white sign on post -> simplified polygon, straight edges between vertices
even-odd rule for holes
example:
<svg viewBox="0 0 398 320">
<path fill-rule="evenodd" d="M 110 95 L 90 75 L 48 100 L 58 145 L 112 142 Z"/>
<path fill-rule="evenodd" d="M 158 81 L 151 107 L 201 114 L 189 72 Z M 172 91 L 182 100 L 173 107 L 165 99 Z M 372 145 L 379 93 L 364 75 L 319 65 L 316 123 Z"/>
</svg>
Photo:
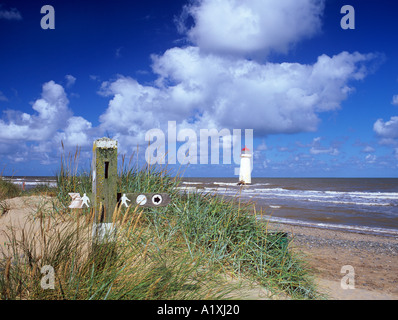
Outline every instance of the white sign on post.
<svg viewBox="0 0 398 320">
<path fill-rule="evenodd" d="M 82 198 L 80 195 L 80 193 L 69 193 L 70 197 L 71 195 L 72 200 L 71 205 L 70 203 L 69 208 L 83 208 L 83 205 L 86 205 L 88 208 L 90 200 L 88 196 L 87 196 L 85 192 Z"/>
<path fill-rule="evenodd" d="M 136 203 L 139 205 L 145 205 L 147 201 L 147 197 L 145 195 L 141 194 L 139 195 L 138 195 L 136 199 Z"/>
<path fill-rule="evenodd" d="M 120 200 L 121 200 L 123 206 L 124 204 L 126 207 L 130 206 L 126 203 L 128 202 L 126 201 L 131 202 L 131 200 L 127 198 L 126 194 L 123 194 L 123 195 Z"/>
</svg>

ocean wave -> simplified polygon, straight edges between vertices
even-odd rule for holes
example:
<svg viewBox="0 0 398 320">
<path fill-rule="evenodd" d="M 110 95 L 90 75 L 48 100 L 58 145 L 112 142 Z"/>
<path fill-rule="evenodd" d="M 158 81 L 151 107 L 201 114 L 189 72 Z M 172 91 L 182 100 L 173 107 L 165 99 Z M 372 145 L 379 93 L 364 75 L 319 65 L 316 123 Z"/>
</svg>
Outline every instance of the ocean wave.
<svg viewBox="0 0 398 320">
<path fill-rule="evenodd" d="M 205 187 L 204 190 L 210 192 L 212 192 L 216 194 L 236 194 L 240 192 L 237 190 L 233 190 L 223 187 L 219 187 L 215 188 Z"/>
<path fill-rule="evenodd" d="M 223 182 L 213 182 L 213 184 L 223 186 L 237 186 L 238 182 L 231 183 Z"/>
<path fill-rule="evenodd" d="M 368 192 L 352 191 L 348 192 L 330 191 L 322 191 L 326 194 L 328 194 L 336 196 L 342 195 L 355 197 L 368 198 L 389 199 L 398 199 L 398 193 L 394 192 Z"/>
<path fill-rule="evenodd" d="M 306 196 L 319 197 L 330 197 L 345 196 L 358 197 L 369 198 L 369 197 L 381 199 L 398 199 L 398 192 L 368 192 L 352 191 L 348 192 L 340 191 L 331 191 L 309 190 L 294 190 L 277 187 L 278 188 L 257 188 L 246 190 L 244 192 L 253 192 L 270 193 L 275 194 L 275 192 L 281 192 L 280 196 L 281 195 L 301 196 L 302 197 Z"/>
<path fill-rule="evenodd" d="M 289 190 L 278 187 L 276 188 L 270 188 L 260 189 L 262 188 L 246 189 L 242 190 L 242 194 L 247 196 L 256 195 L 260 198 L 268 199 L 273 198 L 291 199 L 300 201 L 301 200 L 316 202 L 355 205 L 382 206 L 390 206 L 397 205 L 398 193 L 364 192 L 349 192 L 327 191 L 305 190 Z"/>
<path fill-rule="evenodd" d="M 179 191 L 191 193 L 189 192 L 196 192 L 197 190 L 197 188 L 195 187 L 191 187 L 187 186 L 189 187 L 177 187 L 175 188 Z"/>
<path fill-rule="evenodd" d="M 371 206 L 390 206 L 394 205 L 388 202 L 377 202 L 379 203 L 373 202 L 357 202 L 351 201 L 333 200 L 325 200 L 311 199 L 307 199 L 308 201 L 313 202 L 329 203 L 338 204 L 356 205 Z"/>
<path fill-rule="evenodd" d="M 27 186 L 34 186 L 43 185 L 47 185 L 51 187 L 56 187 L 57 185 L 57 183 L 55 182 L 47 182 L 39 181 L 41 182 L 29 181 L 25 181 L 25 184 Z M 22 185 L 24 182 L 22 181 L 13 181 L 12 183 L 19 185 Z"/>
<path fill-rule="evenodd" d="M 384 235 L 398 236 L 398 229 L 394 229 L 375 227 L 352 225 L 335 224 L 314 222 L 310 222 L 299 220 L 278 217 L 262 215 L 257 217 L 258 220 L 264 219 L 273 222 L 279 223 L 299 226 L 306 227 L 312 227 L 325 229 L 347 231 L 360 233 Z"/>
<path fill-rule="evenodd" d="M 197 185 L 205 184 L 202 182 L 182 182 L 182 184 Z"/>
<path fill-rule="evenodd" d="M 220 187 L 204 187 L 205 190 L 214 194 L 221 194 L 229 196 L 236 195 L 241 196 L 243 200 L 244 198 L 250 199 L 255 198 L 260 201 L 270 201 L 270 200 L 283 202 L 284 201 L 295 201 L 303 203 L 307 202 L 316 203 L 327 205 L 366 207 L 393 207 L 398 206 L 398 193 L 392 192 L 374 192 L 360 192 L 356 191 L 350 192 L 326 191 L 306 190 L 288 190 L 279 187 L 273 188 L 243 188 L 245 189 L 232 188 L 220 185 Z"/>
</svg>

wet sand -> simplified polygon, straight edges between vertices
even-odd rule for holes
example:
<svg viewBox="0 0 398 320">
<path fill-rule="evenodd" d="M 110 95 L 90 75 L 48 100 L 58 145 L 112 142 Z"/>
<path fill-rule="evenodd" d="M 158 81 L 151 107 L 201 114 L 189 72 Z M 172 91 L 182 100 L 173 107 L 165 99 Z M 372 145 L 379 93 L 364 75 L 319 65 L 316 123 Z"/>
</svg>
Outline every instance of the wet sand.
<svg viewBox="0 0 398 320">
<path fill-rule="evenodd" d="M 393 237 L 347 232 L 279 224 L 269 224 L 269 228 L 287 232 L 291 241 L 290 245 L 293 251 L 302 253 L 305 260 L 313 272 L 321 291 L 327 294 L 329 299 L 362 299 L 374 300 L 379 299 L 398 299 L 398 238 Z M 351 272 L 354 282 L 349 283 L 347 279 L 348 271 L 342 271 L 342 266 L 352 266 Z M 344 284 L 351 284 L 352 289 L 343 289 Z M 341 284 L 343 279 L 343 288 Z"/>
</svg>

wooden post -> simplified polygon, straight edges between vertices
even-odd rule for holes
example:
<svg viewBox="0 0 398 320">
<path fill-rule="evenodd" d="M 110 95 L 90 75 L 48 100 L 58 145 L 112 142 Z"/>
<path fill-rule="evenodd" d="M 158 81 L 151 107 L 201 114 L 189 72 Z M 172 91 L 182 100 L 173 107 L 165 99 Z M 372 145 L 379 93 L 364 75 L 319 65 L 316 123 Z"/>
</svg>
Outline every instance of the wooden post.
<svg viewBox="0 0 398 320">
<path fill-rule="evenodd" d="M 93 145 L 92 192 L 93 205 L 95 212 L 95 219 L 93 229 L 93 234 L 95 239 L 101 241 L 106 237 L 108 237 L 113 233 L 112 218 L 117 202 L 117 141 L 107 138 L 102 138 L 95 141 Z"/>
</svg>

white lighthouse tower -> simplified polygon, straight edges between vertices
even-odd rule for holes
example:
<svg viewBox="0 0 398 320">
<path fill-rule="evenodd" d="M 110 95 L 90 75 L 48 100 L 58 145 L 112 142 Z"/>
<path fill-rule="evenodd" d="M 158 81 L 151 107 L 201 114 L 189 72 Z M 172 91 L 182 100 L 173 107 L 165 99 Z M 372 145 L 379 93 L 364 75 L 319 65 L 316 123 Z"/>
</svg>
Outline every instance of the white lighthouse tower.
<svg viewBox="0 0 398 320">
<path fill-rule="evenodd" d="M 237 184 L 251 184 L 251 158 L 252 156 L 249 149 L 246 146 L 242 149 L 241 154 L 240 168 L 239 179 L 239 183 Z"/>
</svg>

